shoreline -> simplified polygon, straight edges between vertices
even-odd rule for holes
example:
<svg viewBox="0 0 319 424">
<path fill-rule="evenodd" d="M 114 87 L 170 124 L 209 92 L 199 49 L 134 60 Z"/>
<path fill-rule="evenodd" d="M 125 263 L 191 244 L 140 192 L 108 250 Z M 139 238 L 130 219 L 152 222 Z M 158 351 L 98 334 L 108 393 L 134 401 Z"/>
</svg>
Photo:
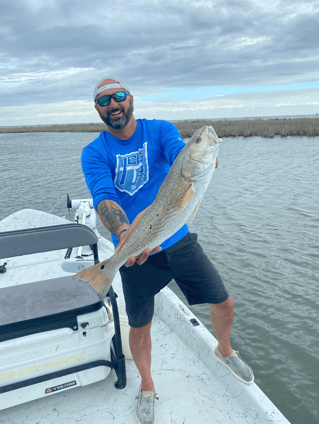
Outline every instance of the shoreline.
<svg viewBox="0 0 319 424">
<path fill-rule="evenodd" d="M 213 126 L 219 137 L 250 137 L 257 136 L 267 138 L 272 138 L 275 136 L 287 137 L 288 136 L 298 136 L 315 137 L 319 136 L 319 117 L 317 118 L 299 118 L 293 119 L 289 118 L 285 118 L 234 120 L 200 120 L 173 122 L 180 132 L 183 138 L 191 137 L 197 129 L 205 125 Z M 17 127 L 0 128 L 0 133 L 20 133 L 43 132 L 99 132 L 107 130 L 105 124 L 101 123 L 91 124 L 75 124 L 57 125 Z"/>
</svg>

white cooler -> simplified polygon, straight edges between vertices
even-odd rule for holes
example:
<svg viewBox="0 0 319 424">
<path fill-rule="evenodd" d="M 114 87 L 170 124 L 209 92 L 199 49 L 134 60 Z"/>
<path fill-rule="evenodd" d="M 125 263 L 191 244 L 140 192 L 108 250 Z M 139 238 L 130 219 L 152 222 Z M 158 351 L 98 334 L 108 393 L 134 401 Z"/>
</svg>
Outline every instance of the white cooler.
<svg viewBox="0 0 319 424">
<path fill-rule="evenodd" d="M 69 389 L 89 384 L 106 378 L 113 368 L 116 372 L 119 380 L 114 384 L 118 388 L 124 388 L 126 384 L 125 364 L 121 344 L 119 319 L 115 296 L 112 287 L 109 292 L 109 299 L 112 304 L 114 321 L 106 300 L 100 300 L 96 293 L 85 283 L 70 276 L 8 287 L 0 289 L 0 410 Z M 0 240 L 11 240 L 14 236 L 19 242 L 21 235 L 29 237 L 30 229 L 16 232 L 0 233 Z M 66 231 L 69 226 L 71 234 L 82 226 L 71 224 L 63 227 L 63 235 L 68 234 Z M 59 230 L 54 227 L 48 227 L 42 230 L 53 234 Z M 6 242 L 6 247 L 11 246 Z"/>
</svg>

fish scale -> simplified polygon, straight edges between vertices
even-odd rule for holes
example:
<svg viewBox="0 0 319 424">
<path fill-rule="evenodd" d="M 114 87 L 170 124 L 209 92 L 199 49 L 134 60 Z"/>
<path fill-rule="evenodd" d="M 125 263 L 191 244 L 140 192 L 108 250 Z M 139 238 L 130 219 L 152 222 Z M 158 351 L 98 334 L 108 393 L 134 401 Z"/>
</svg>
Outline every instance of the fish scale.
<svg viewBox="0 0 319 424">
<path fill-rule="evenodd" d="M 213 128 L 204 126 L 195 133 L 176 158 L 167 176 L 163 182 L 154 201 L 143 216 L 118 252 L 108 259 L 76 274 L 73 278 L 79 278 L 88 284 L 98 295 L 101 299 L 106 296 L 118 269 L 132 256 L 137 256 L 147 248 L 154 249 L 178 231 L 189 219 L 193 219 L 201 200 L 212 177 L 215 167 L 219 146 L 221 141 L 217 136 Z"/>
</svg>

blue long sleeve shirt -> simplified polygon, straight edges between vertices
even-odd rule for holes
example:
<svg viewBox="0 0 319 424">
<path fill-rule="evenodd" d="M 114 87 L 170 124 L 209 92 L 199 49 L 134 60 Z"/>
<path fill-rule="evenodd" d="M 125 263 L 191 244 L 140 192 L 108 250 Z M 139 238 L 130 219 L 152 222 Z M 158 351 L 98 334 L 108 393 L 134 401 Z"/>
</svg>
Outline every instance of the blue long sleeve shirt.
<svg viewBox="0 0 319 424">
<path fill-rule="evenodd" d="M 176 127 L 167 121 L 138 119 L 136 129 L 133 135 L 127 140 L 119 140 L 107 131 L 101 132 L 98 138 L 84 148 L 81 157 L 81 163 L 86 182 L 92 196 L 95 209 L 100 202 L 107 199 L 115 201 L 122 207 L 131 223 L 139 213 L 148 207 L 154 200 L 161 185 L 169 171 L 176 157 L 185 144 Z M 187 234 L 188 229 L 186 224 L 176 233 L 161 244 L 163 250 L 174 244 Z M 119 240 L 112 234 L 112 239 L 115 247 Z"/>
</svg>

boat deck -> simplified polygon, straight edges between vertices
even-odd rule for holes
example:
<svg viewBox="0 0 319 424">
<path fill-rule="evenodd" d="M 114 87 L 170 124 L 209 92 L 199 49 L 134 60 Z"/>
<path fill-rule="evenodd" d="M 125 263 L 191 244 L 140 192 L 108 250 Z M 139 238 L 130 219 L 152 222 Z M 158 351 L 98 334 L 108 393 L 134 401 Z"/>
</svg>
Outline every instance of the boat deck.
<svg viewBox="0 0 319 424">
<path fill-rule="evenodd" d="M 213 359 L 212 353 L 217 344 L 216 340 L 204 326 L 170 289 L 166 288 L 156 296 L 156 304 L 152 330 L 152 372 L 159 400 L 156 400 L 156 424 L 265 424 L 270 423 L 283 424 L 288 422 L 255 383 L 248 385 L 241 383 L 224 367 Z M 83 387 L 67 390 L 33 401 L 0 411 L 0 424 L 7 424 L 132 424 L 136 423 L 134 408 L 140 380 L 134 361 L 129 358 L 126 362 L 127 376 L 127 385 L 122 391 L 115 388 L 116 375 L 113 370 L 105 380 Z M 17 279 L 23 267 L 24 283 L 55 277 L 65 274 L 57 265 L 63 257 L 63 252 L 50 252 L 45 254 L 46 262 L 39 263 L 40 256 L 33 255 L 26 263 L 26 257 L 16 258 L 8 267 L 8 272 L 0 275 L 0 288 L 17 283 Z M 13 218 L 0 222 L 0 231 L 4 231 L 26 227 L 25 223 L 27 212 L 22 211 Z M 99 247 L 101 260 L 113 253 L 109 241 L 102 239 Z M 123 301 L 120 280 L 118 276 L 112 286 L 119 296 L 119 309 Z M 61 219 L 57 217 L 46 220 L 45 225 L 61 224 Z"/>
</svg>

